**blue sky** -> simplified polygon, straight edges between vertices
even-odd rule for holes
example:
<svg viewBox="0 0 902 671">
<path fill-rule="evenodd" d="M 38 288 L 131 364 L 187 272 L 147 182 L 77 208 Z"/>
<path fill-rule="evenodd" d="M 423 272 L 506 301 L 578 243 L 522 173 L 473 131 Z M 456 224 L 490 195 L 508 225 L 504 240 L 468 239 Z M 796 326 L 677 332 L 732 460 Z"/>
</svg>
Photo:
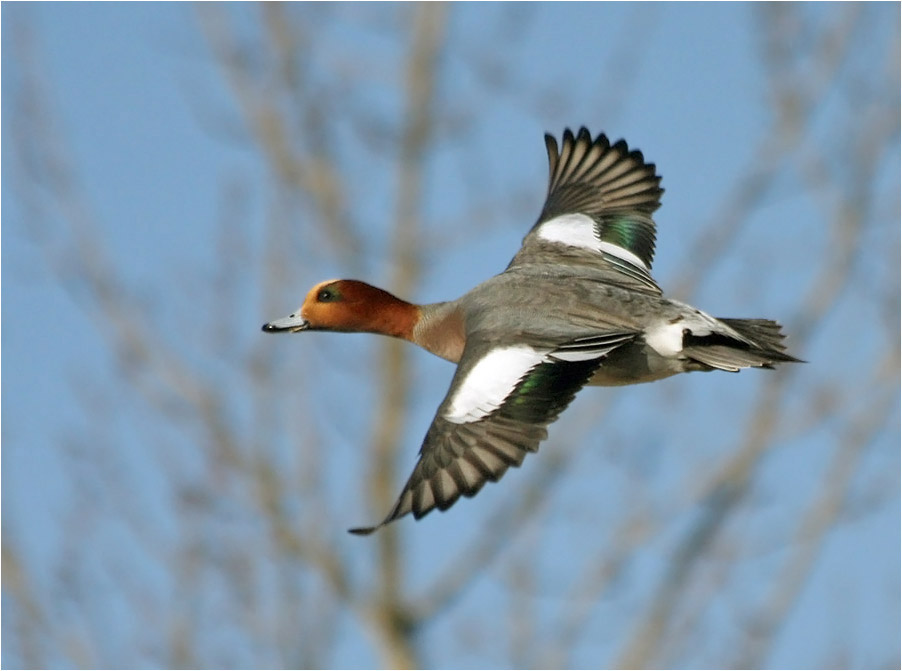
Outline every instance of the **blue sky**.
<svg viewBox="0 0 902 671">
<path fill-rule="evenodd" d="M 2 350 L 3 354 L 3 541 L 14 545 L 33 571 L 38 598 L 62 632 L 78 611 L 59 595 L 61 558 L 72 551 L 86 568 L 92 629 L 110 633 L 93 658 L 106 665 L 157 666 L 167 662 L 133 632 L 139 622 L 108 566 L 117 567 L 138 584 L 173 591 L 159 560 L 143 551 L 126 519 L 140 521 L 163 548 L 179 534 L 166 473 L 146 447 L 151 440 L 178 446 L 186 480 L 202 460 L 187 437 L 171 426 L 154 425 L 131 380 L 121 378 L 104 321 L 93 311 L 68 260 L 66 221 L 31 181 L 16 134 L 23 128 L 23 53 L 33 54 L 43 93 L 54 109 L 52 138 L 77 165 L 78 182 L 111 260 L 170 346 L 229 391 L 239 435 L 248 428 L 237 375 L 192 328 L 223 334 L 236 352 L 257 352 L 260 322 L 292 312 L 309 286 L 323 278 L 348 274 L 339 254 L 321 256 L 299 247 L 291 283 L 264 297 L 256 269 L 232 277 L 229 309 L 212 317 L 201 287 L 220 267 L 222 221 L 232 216 L 243 255 L 257 259 L 266 222 L 293 207 L 280 201 L 272 173 L 252 143 L 220 69 L 214 65 L 195 7 L 179 3 L 3 4 Z M 454 141 L 437 141 L 425 175 L 425 231 L 438 236 L 414 301 L 452 299 L 505 266 L 541 207 L 547 173 L 541 134 L 583 125 L 627 140 L 657 164 L 666 190 L 659 213 L 655 276 L 666 290 L 684 277 L 744 170 L 767 142 L 773 114 L 762 54 L 761 18 L 753 7 L 739 3 L 642 5 L 571 3 L 531 5 L 516 24 L 499 4 L 454 5 L 438 93 L 444 115 L 471 125 L 466 146 L 481 162 L 467 165 Z M 624 513 L 615 506 L 633 486 L 657 509 L 681 511 L 621 578 L 615 595 L 589 620 L 592 633 L 571 653 L 574 667 L 608 664 L 631 629 L 615 613 L 643 602 L 696 509 L 683 487 L 740 440 L 732 417 L 760 396 L 767 375 L 753 370 L 738 376 L 687 375 L 652 387 L 584 392 L 564 420 L 588 427 L 595 403 L 612 408 L 614 419 L 603 423 L 605 450 L 580 450 L 537 530 L 518 538 L 518 547 L 535 550 L 538 622 L 552 626 L 564 608 L 563 578 L 576 565 L 559 557 L 597 552 L 605 537 L 588 539 L 583 500 L 611 527 Z M 871 180 L 883 206 L 869 215 L 862 245 L 873 252 L 799 355 L 811 362 L 792 378 L 774 449 L 755 481 L 754 504 L 737 523 L 763 544 L 724 591 L 753 595 L 785 553 L 781 523 L 797 519 L 832 462 L 831 441 L 881 399 L 868 396 L 867 377 L 881 349 L 898 345 L 898 321 L 884 322 L 887 296 L 898 307 L 898 132 Z M 897 384 L 892 409 L 859 458 L 844 520 L 828 533 L 815 567 L 765 664 L 772 667 L 828 665 L 827 648 L 810 644 L 834 636 L 850 665 L 894 663 L 899 649 L 899 408 Z M 834 187 L 809 188 L 804 157 L 787 163 L 722 259 L 686 299 L 715 314 L 791 320 L 804 312 L 810 284 L 839 241 L 825 231 Z M 303 371 L 318 383 L 300 393 L 335 422 L 325 422 L 328 449 L 351 466 L 331 469 L 330 498 L 340 507 L 327 519 L 350 526 L 376 521 L 363 502 L 364 473 L 354 459 L 379 390 L 362 386 L 354 376 L 377 352 L 373 337 L 315 336 L 315 340 L 272 339 L 264 344 L 286 370 L 275 382 L 291 385 Z M 385 27 L 398 8 L 347 4 L 328 22 L 310 15 L 314 79 L 348 67 L 362 80 L 346 99 L 395 122 L 404 110 L 391 86 L 403 50 Z M 488 569 L 458 605 L 422 633 L 434 666 L 492 667 L 510 660 L 490 644 L 495 630 L 466 631 L 469 613 L 503 608 L 506 562 Z M 371 152 L 337 136 L 367 251 L 356 274 L 378 285 L 392 275 L 387 255 L 393 174 Z M 519 472 L 442 515 L 433 515 L 407 530 L 409 581 L 427 585 L 453 554 L 440 552 L 444 538 L 466 537 L 500 505 Z M 452 373 L 448 364 L 411 351 L 416 387 L 399 478 L 404 476 Z M 847 71 L 885 69 L 885 49 L 898 46 L 898 4 L 868 5 Z M 874 118 L 855 114 L 840 90 L 827 89 L 806 142 L 815 147 L 836 141 L 835 163 L 843 163 L 844 140 Z M 378 666 L 377 649 L 361 625 L 346 615 L 330 666 Z M 18 607 L 4 586 L 3 666 L 17 667 L 26 660 L 14 626 Z M 229 5 L 231 23 L 249 46 L 260 39 L 256 6 Z M 507 64 L 510 85 L 495 88 L 467 66 L 474 54 Z M 815 393 L 842 399 L 835 421 L 804 425 Z M 851 11 L 847 5 L 811 4 L 800 15 L 819 27 Z M 232 658 L 239 667 L 280 664 L 250 644 Z M 371 554 L 340 538 L 360 576 L 369 576 Z M 48 665 L 79 664 L 58 640 L 43 652 Z M 675 657 L 689 666 L 726 663 L 708 649 Z M 70 514 L 85 495 L 94 516 L 79 529 Z M 735 633 L 709 613 L 712 636 L 726 640 Z M 550 442 L 521 469 L 536 474 Z M 219 634 L 212 626 L 203 631 L 207 648 L 215 651 Z M 485 222 L 463 220 L 480 206 L 489 214 Z M 738 597 L 715 606 L 728 614 Z M 898 89 L 886 99 L 898 112 Z M 239 505 L 231 512 L 252 527 Z M 336 354 L 349 361 L 328 366 Z"/>
</svg>

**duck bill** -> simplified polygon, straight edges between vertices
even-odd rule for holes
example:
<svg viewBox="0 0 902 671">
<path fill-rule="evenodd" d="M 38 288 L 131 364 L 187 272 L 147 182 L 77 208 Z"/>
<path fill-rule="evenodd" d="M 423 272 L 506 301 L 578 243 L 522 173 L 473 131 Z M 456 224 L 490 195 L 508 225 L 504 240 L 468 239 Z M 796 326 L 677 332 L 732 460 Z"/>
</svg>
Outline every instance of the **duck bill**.
<svg viewBox="0 0 902 671">
<path fill-rule="evenodd" d="M 306 330 L 310 328 L 310 323 L 297 313 L 282 318 L 274 320 L 263 325 L 262 330 L 269 333 L 282 332 L 297 332 Z"/>
</svg>

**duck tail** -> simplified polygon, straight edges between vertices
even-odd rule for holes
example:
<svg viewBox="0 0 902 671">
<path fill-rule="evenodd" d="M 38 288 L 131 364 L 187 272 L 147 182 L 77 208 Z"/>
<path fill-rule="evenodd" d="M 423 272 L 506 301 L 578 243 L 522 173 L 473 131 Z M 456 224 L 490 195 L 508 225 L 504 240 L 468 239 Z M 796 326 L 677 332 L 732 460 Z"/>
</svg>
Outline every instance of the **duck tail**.
<svg viewBox="0 0 902 671">
<path fill-rule="evenodd" d="M 775 321 L 763 319 L 746 319 L 718 318 L 728 328 L 722 333 L 714 333 L 703 336 L 686 336 L 682 354 L 710 368 L 734 372 L 747 367 L 754 367 L 772 369 L 779 363 L 803 361 L 786 353 L 783 341 L 785 336 L 781 331 L 781 325 Z"/>
</svg>

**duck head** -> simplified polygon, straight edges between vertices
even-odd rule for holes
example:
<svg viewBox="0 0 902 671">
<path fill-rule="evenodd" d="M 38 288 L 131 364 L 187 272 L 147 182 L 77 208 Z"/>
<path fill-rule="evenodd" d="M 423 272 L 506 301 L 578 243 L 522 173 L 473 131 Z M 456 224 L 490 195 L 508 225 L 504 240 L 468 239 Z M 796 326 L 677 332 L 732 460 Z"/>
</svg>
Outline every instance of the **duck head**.
<svg viewBox="0 0 902 671">
<path fill-rule="evenodd" d="M 311 331 L 357 332 L 370 332 L 411 340 L 414 327 L 419 318 L 419 308 L 383 290 L 360 281 L 341 279 L 322 282 L 314 286 L 308 293 L 301 307 L 290 315 L 264 324 L 262 330 L 269 333 Z"/>
</svg>

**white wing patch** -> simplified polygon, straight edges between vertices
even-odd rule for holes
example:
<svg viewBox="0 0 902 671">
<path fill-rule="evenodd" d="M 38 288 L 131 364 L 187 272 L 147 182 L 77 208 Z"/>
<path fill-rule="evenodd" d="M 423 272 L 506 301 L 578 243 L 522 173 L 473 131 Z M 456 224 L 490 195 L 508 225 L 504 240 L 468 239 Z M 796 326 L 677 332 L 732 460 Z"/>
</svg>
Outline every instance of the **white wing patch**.
<svg viewBox="0 0 902 671">
<path fill-rule="evenodd" d="M 542 224 L 537 230 L 538 237 L 548 241 L 586 249 L 597 252 L 605 252 L 637 267 L 649 272 L 648 266 L 637 256 L 625 248 L 599 240 L 596 234 L 594 221 L 586 215 L 577 213 L 558 216 Z"/>
<path fill-rule="evenodd" d="M 608 352 L 611 348 L 601 352 L 593 350 L 556 350 L 552 356 L 553 360 L 568 362 L 577 362 L 586 361 L 599 358 Z"/>
<path fill-rule="evenodd" d="M 444 414 L 446 420 L 459 424 L 479 421 L 500 407 L 519 382 L 532 368 L 546 360 L 548 350 L 538 350 L 525 345 L 518 345 L 493 350 L 476 363 L 457 390 Z"/>
</svg>

